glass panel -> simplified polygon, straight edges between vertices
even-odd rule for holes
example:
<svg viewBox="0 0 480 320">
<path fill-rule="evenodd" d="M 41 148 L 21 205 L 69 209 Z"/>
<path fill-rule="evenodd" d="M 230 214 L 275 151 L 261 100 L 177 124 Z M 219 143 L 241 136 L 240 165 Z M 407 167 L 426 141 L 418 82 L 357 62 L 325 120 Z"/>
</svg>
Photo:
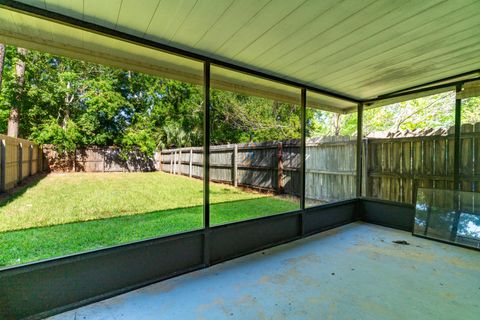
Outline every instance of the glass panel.
<svg viewBox="0 0 480 320">
<path fill-rule="evenodd" d="M 464 191 L 480 192 L 480 160 L 479 156 L 480 152 L 480 97 L 472 97 L 461 100 L 461 121 L 460 150 L 460 157 L 461 161 L 460 166 L 460 173 L 461 189 Z"/>
<path fill-rule="evenodd" d="M 405 203 L 413 203 L 416 187 L 430 187 L 444 189 L 453 189 L 454 140 L 455 92 L 447 92 L 364 111 L 363 144 L 365 157 L 363 163 L 363 196 L 371 197 Z"/>
<path fill-rule="evenodd" d="M 211 113 L 210 184 L 211 224 L 215 225 L 296 210 L 300 208 L 299 196 L 300 188 L 300 109 L 299 105 L 300 91 L 280 84 L 218 67 L 212 65 L 211 74 L 212 83 L 211 100 Z M 238 83 L 238 86 L 228 86 L 227 83 Z"/>
<path fill-rule="evenodd" d="M 305 205 L 308 207 L 352 198 L 356 198 L 356 151 L 357 117 L 356 112 L 347 114 L 325 111 L 311 107 L 319 94 L 308 92 L 307 97 L 306 126 L 305 191 Z"/>
<path fill-rule="evenodd" d="M 473 247 L 480 248 L 480 193 L 463 192 L 448 190 L 418 188 L 416 208 L 414 228 L 414 234 Z"/>
<path fill-rule="evenodd" d="M 0 128 L 5 134 L 12 106 L 17 106 L 19 113 L 19 136 L 28 140 L 12 138 L 2 135 L 5 165 L 3 187 L 6 191 L 0 201 L 0 267 L 66 255 L 196 229 L 203 228 L 203 185 L 202 181 L 203 97 L 201 63 L 194 69 L 201 70 L 193 84 L 105 66 L 29 50 L 26 54 L 11 46 L 7 46 L 0 99 Z M 15 66 L 20 63 L 25 64 L 25 79 L 23 86 L 19 84 Z"/>
</svg>

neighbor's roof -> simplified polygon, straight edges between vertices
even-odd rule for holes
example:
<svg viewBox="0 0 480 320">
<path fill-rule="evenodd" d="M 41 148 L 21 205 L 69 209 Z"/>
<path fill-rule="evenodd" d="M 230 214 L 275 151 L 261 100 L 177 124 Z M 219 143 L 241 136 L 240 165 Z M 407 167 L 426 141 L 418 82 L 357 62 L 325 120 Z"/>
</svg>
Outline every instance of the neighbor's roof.
<svg viewBox="0 0 480 320">
<path fill-rule="evenodd" d="M 166 45 L 219 61 L 254 70 L 300 84 L 327 91 L 333 95 L 312 95 L 309 103 L 331 110 L 349 110 L 355 107 L 357 102 L 376 98 L 389 93 L 480 69 L 480 0 L 436 0 L 414 1 L 370 0 L 216 0 L 73 0 L 69 1 L 41 0 L 0 1 L 0 41 L 25 47 L 196 83 L 202 83 L 202 63 L 152 48 L 148 43 Z M 296 102 L 298 101 L 299 88 L 238 74 L 223 68 L 212 68 L 212 86 Z M 148 39 L 147 45 L 134 44 L 135 39 Z M 478 72 L 457 79 L 478 77 Z M 105 35 L 105 28 L 115 31 Z M 126 35 L 131 35 L 129 41 L 123 41 Z M 347 100 L 340 99 L 335 94 L 343 95 Z"/>
</svg>

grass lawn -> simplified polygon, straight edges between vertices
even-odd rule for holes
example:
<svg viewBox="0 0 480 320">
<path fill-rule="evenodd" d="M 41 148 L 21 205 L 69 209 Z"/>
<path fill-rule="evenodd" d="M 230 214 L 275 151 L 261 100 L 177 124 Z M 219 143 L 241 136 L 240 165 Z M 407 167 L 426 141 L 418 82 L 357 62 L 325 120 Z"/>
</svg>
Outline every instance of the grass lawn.
<svg viewBox="0 0 480 320">
<path fill-rule="evenodd" d="M 9 198 L 0 202 L 0 232 L 81 221 L 87 221 L 143 213 L 154 212 L 180 208 L 201 206 L 203 202 L 203 184 L 201 180 L 159 172 L 148 173 L 86 173 L 54 174 L 48 175 L 37 183 Z M 211 203 L 227 202 L 257 198 L 266 196 L 258 193 L 248 192 L 226 185 L 212 183 L 210 189 Z"/>
<path fill-rule="evenodd" d="M 48 175 L 35 184 L 0 202 L 0 266 L 11 265 L 74 253 L 169 234 L 202 228 L 202 181 L 158 172 L 152 173 L 111 173 Z M 211 216 L 212 224 L 217 224 L 248 219 L 298 209 L 298 203 L 253 192 L 247 192 L 225 185 L 211 184 Z"/>
</svg>

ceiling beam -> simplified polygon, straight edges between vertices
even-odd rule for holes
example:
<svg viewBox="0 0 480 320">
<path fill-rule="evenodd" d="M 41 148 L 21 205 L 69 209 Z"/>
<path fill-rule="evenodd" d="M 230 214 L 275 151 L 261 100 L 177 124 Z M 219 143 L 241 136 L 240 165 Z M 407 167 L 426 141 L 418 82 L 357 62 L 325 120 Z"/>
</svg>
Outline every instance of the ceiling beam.
<svg viewBox="0 0 480 320">
<path fill-rule="evenodd" d="M 456 87 L 458 85 L 462 85 L 466 83 L 479 80 L 480 76 L 470 79 L 466 79 L 448 82 L 444 80 L 435 81 L 434 83 L 441 83 L 437 85 L 432 85 L 428 86 L 428 85 L 417 86 L 421 89 L 417 89 L 405 91 L 398 91 L 398 93 L 394 93 L 383 95 L 377 98 L 369 100 L 364 101 L 364 104 L 368 106 L 370 104 L 384 100 L 396 98 L 401 98 L 402 96 L 406 96 L 414 94 L 418 94 L 429 91 L 445 89 L 452 88 Z M 457 76 L 451 78 L 459 78 Z M 446 82 L 442 84 L 441 82 Z"/>
<path fill-rule="evenodd" d="M 480 69 L 474 70 L 455 75 L 421 84 L 422 85 L 417 85 L 398 90 L 385 94 L 383 94 L 374 99 L 370 99 L 367 101 L 371 101 L 378 100 L 388 98 L 394 95 L 402 94 L 402 93 L 414 90 L 421 90 L 424 86 L 426 90 L 429 90 L 431 87 L 443 82 L 447 82 L 452 83 L 461 82 L 466 80 L 477 79 L 480 77 Z M 468 77 L 473 76 L 469 79 L 459 80 L 455 81 L 455 79 Z"/>
</svg>

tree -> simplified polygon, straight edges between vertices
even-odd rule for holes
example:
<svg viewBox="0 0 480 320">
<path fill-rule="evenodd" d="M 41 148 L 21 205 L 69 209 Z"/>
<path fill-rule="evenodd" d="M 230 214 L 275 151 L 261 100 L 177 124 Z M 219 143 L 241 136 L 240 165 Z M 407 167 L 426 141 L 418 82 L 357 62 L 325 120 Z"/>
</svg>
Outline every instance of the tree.
<svg viewBox="0 0 480 320">
<path fill-rule="evenodd" d="M 258 97 L 217 90 L 213 90 L 211 101 L 211 138 L 212 144 L 270 141 L 279 140 L 300 139 L 300 108 L 296 105 L 274 101 Z"/>
<path fill-rule="evenodd" d="M 0 44 L 0 91 L 1 93 L 2 83 L 3 73 L 3 69 L 5 57 L 5 45 L 1 43 Z"/>
<path fill-rule="evenodd" d="M 364 111 L 364 134 L 367 135 L 373 132 L 382 131 L 388 131 L 395 132 L 399 130 L 409 130 L 433 128 L 442 128 L 449 129 L 454 123 L 455 92 L 447 92 L 422 98 L 415 99 Z"/>
<path fill-rule="evenodd" d="M 356 134 L 357 130 L 357 118 L 356 113 L 343 114 L 307 108 L 306 119 L 306 125 L 307 137 L 336 136 L 352 136 Z"/>
<path fill-rule="evenodd" d="M 8 128 L 7 135 L 13 137 L 18 137 L 19 133 L 20 104 L 23 98 L 24 93 L 25 73 L 25 58 L 28 51 L 24 48 L 17 48 L 18 55 L 16 60 L 15 67 L 16 90 L 15 100 L 11 101 L 12 105 L 9 116 L 8 121 Z"/>
<path fill-rule="evenodd" d="M 462 124 L 465 123 L 473 124 L 478 123 L 480 122 L 480 98 L 478 95 L 477 97 L 473 97 L 462 100 L 462 109 L 461 113 L 462 119 Z"/>
</svg>

